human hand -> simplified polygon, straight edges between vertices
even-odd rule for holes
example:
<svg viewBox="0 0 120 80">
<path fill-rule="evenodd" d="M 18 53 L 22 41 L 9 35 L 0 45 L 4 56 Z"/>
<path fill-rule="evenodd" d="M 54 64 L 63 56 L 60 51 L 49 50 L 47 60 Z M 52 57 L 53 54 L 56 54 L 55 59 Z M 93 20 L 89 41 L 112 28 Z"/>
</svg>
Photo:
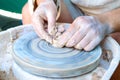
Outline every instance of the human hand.
<svg viewBox="0 0 120 80">
<path fill-rule="evenodd" d="M 54 35 L 55 34 L 54 29 L 55 29 L 56 17 L 57 13 L 57 9 L 53 1 L 54 0 L 46 0 L 46 1 L 39 4 L 39 6 L 38 6 L 33 14 L 32 19 L 33 26 L 35 30 L 38 35 L 38 37 L 39 35 L 41 39 L 44 39 L 49 42 L 52 43 L 52 39 L 51 35 Z M 48 24 L 47 26 L 45 25 Z M 46 31 L 47 30 L 49 31 Z"/>
<path fill-rule="evenodd" d="M 101 23 L 97 18 L 90 16 L 82 16 L 80 17 L 79 17 L 76 19 L 74 21 L 67 30 L 66 32 L 65 32 L 60 36 L 56 39 L 55 44 L 59 45 L 59 47 L 67 46 L 68 47 L 74 47 L 78 49 L 83 49 L 87 51 L 89 51 L 93 49 L 102 41 L 105 36 L 111 32 L 111 30 L 109 26 L 107 26 L 109 25 L 105 23 Z"/>
</svg>

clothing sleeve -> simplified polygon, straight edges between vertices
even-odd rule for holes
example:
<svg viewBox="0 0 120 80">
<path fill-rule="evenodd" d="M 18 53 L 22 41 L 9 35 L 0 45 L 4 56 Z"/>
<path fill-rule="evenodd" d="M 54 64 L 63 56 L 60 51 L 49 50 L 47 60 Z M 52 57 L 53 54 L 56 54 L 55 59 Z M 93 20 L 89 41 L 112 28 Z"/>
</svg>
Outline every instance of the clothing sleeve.
<svg viewBox="0 0 120 80">
<path fill-rule="evenodd" d="M 72 0 L 70 1 L 74 4 L 80 9 L 87 15 L 92 15 L 92 16 L 100 14 L 104 14 L 105 13 L 113 10 L 116 9 L 120 8 L 120 0 Z"/>
</svg>

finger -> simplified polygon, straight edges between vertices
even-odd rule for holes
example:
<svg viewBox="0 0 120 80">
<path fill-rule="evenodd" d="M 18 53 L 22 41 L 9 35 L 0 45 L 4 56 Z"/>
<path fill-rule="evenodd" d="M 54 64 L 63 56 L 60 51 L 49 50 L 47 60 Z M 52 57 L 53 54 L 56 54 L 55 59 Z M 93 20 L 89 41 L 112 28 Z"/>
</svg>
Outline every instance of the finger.
<svg viewBox="0 0 120 80">
<path fill-rule="evenodd" d="M 82 27 L 72 36 L 72 38 L 67 42 L 66 46 L 69 47 L 73 47 L 74 46 L 83 39 L 88 32 L 89 29 Z"/>
<path fill-rule="evenodd" d="M 74 26 L 75 25 L 70 25 L 70 26 L 67 30 L 66 32 L 65 32 L 55 40 L 54 39 L 55 42 L 53 43 L 59 46 L 57 47 L 61 47 L 65 46 L 65 45 L 67 42 L 73 35 L 79 28 L 79 26 L 78 25 Z"/>
<path fill-rule="evenodd" d="M 56 13 L 48 12 L 47 11 L 46 17 L 47 15 L 48 23 L 48 33 L 51 35 L 55 35 L 56 31 L 55 32 L 56 24 Z"/>
<path fill-rule="evenodd" d="M 88 44 L 84 49 L 86 51 L 91 51 L 93 49 L 101 42 L 102 38 L 101 38 L 98 36 Z"/>
<path fill-rule="evenodd" d="M 64 26 L 66 25 L 62 24 L 58 26 L 57 25 L 58 32 L 64 33 L 63 32 L 65 31 L 65 27 Z"/>
<path fill-rule="evenodd" d="M 73 37 L 67 42 L 66 46 L 69 47 L 73 47 L 74 46 L 82 40 L 88 32 L 90 28 L 91 25 L 90 22 L 87 20 L 88 19 L 82 16 L 80 17 L 78 17 L 75 22 L 76 22 L 76 25 L 80 25 L 80 30 L 75 33 L 75 35 L 73 35 Z"/>
<path fill-rule="evenodd" d="M 77 18 L 76 20 L 74 20 L 74 22 L 71 24 L 70 28 L 67 29 L 63 34 L 63 35 L 60 36 L 57 38 L 57 40 L 54 40 L 55 45 L 59 45 L 59 47 L 63 47 L 74 34 L 74 33 L 76 33 L 77 30 L 79 30 L 81 24 L 82 25 L 84 26 L 82 23 L 86 23 L 87 21 L 82 17 Z M 58 46 L 57 47 L 58 47 Z"/>
<path fill-rule="evenodd" d="M 84 35 L 86 36 L 74 47 L 76 48 L 80 48 L 78 47 L 84 48 L 89 44 L 96 35 L 95 31 L 93 29 L 89 30 L 90 31 L 86 34 L 88 35 Z M 91 37 L 92 34 L 92 39 Z"/>
<path fill-rule="evenodd" d="M 34 26 L 34 28 L 37 33 L 40 38 L 41 36 L 41 39 L 44 39 L 49 42 L 52 43 L 52 39 L 51 38 L 45 30 L 44 27 L 43 23 L 44 25 L 44 19 L 40 16 L 39 15 L 41 14 L 33 14 L 32 22 Z"/>
</svg>

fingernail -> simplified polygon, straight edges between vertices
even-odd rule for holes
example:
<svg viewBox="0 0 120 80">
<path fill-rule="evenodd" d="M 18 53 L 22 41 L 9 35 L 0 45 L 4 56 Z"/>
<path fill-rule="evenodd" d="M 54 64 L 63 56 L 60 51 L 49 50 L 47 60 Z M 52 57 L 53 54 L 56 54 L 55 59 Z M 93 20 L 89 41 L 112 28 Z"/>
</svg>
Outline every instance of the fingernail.
<svg viewBox="0 0 120 80">
<path fill-rule="evenodd" d="M 66 45 L 67 47 L 71 47 L 75 45 L 76 40 L 73 40 L 69 41 Z"/>
<path fill-rule="evenodd" d="M 77 45 L 73 47 L 80 50 L 82 50 L 82 47 L 81 47 Z"/>
<path fill-rule="evenodd" d="M 51 44 L 52 44 L 52 39 L 49 37 L 48 36 L 45 40 Z"/>
<path fill-rule="evenodd" d="M 66 47 L 72 47 L 73 45 L 68 43 L 67 45 L 66 43 Z"/>
<path fill-rule="evenodd" d="M 60 45 L 58 41 L 54 39 L 53 40 L 53 46 L 55 47 L 59 47 L 60 48 L 64 46 Z"/>
</svg>

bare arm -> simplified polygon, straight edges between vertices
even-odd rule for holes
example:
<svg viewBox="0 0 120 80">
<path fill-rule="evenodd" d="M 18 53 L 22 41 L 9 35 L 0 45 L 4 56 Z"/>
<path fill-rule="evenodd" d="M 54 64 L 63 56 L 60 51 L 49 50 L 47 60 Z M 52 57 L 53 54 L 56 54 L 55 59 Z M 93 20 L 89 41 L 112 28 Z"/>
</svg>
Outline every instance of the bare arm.
<svg viewBox="0 0 120 80">
<path fill-rule="evenodd" d="M 72 23 L 73 21 L 73 20 L 66 6 L 67 5 L 65 5 L 63 0 L 59 0 L 61 1 L 61 8 L 60 15 L 57 21 L 58 22 L 68 23 Z M 48 1 L 46 0 L 36 0 L 37 5 L 38 5 L 43 2 Z"/>
<path fill-rule="evenodd" d="M 97 16 L 96 17 L 103 23 L 107 23 L 108 24 L 110 28 L 112 28 L 113 31 L 111 32 L 116 32 L 120 31 L 120 8 L 113 10 L 109 12 L 103 13 L 105 14 L 101 14 Z"/>
</svg>

